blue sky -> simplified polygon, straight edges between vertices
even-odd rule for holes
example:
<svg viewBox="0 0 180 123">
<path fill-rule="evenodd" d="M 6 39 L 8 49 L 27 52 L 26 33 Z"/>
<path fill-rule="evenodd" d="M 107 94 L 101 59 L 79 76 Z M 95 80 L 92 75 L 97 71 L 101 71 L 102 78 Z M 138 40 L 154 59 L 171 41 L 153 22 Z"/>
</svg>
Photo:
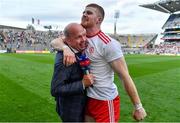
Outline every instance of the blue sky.
<svg viewBox="0 0 180 123">
<path fill-rule="evenodd" d="M 164 13 L 140 7 L 140 4 L 157 2 L 159 0 L 0 0 L 0 24 L 10 25 L 15 26 L 21 27 L 25 27 L 29 24 L 31 24 L 31 17 L 35 18 L 35 22 L 37 25 L 37 19 L 39 19 L 40 23 L 39 27 L 46 25 L 52 25 L 60 30 L 64 29 L 64 26 L 71 22 L 80 22 L 81 15 L 83 11 L 85 6 L 89 3 L 96 3 L 100 5 L 105 9 L 106 15 L 105 19 L 102 25 L 102 30 L 107 33 L 113 33 L 114 19 L 114 15 L 115 11 L 120 11 L 120 17 L 117 21 L 117 33 L 125 34 L 154 33 L 160 33 L 162 32 L 161 28 L 167 19 L 169 15 Z"/>
</svg>

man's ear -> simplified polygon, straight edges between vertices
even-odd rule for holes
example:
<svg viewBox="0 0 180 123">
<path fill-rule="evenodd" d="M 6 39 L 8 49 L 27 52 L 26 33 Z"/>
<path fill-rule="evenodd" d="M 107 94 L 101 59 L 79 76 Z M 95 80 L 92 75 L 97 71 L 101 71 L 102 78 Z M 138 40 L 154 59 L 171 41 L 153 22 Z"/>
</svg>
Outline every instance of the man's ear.
<svg viewBox="0 0 180 123">
<path fill-rule="evenodd" d="M 102 23 L 102 18 L 100 16 L 98 19 L 99 24 L 100 23 Z"/>
</svg>

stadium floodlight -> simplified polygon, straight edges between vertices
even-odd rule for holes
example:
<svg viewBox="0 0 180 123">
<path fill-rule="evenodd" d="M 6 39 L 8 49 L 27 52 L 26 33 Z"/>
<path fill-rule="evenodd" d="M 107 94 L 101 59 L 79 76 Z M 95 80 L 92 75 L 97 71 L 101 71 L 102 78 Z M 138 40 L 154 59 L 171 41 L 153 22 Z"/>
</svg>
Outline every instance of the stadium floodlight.
<svg viewBox="0 0 180 123">
<path fill-rule="evenodd" d="M 114 26 L 114 34 L 116 34 L 116 30 L 117 20 L 118 19 L 120 14 L 119 10 L 115 10 L 114 19 L 115 17 Z"/>
<path fill-rule="evenodd" d="M 115 10 L 115 13 L 114 18 L 117 19 L 119 18 L 119 10 Z"/>
</svg>

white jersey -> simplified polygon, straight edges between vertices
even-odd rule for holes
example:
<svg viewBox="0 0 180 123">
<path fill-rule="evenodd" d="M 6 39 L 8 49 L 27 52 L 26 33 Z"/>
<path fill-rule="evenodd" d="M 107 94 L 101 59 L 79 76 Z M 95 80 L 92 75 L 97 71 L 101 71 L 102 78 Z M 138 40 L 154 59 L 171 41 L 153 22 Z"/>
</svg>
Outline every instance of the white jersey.
<svg viewBox="0 0 180 123">
<path fill-rule="evenodd" d="M 99 33 L 92 37 L 88 37 L 88 40 L 89 44 L 86 50 L 86 53 L 88 57 L 91 61 L 90 67 L 90 71 L 93 75 L 95 80 L 93 86 L 94 87 L 89 87 L 87 90 L 87 96 L 100 100 L 111 100 L 115 98 L 118 94 L 117 86 L 114 83 L 114 73 L 109 63 L 112 61 L 117 59 L 123 57 L 123 54 L 121 48 L 120 43 L 114 39 L 113 39 L 102 32 L 100 31 Z"/>
</svg>

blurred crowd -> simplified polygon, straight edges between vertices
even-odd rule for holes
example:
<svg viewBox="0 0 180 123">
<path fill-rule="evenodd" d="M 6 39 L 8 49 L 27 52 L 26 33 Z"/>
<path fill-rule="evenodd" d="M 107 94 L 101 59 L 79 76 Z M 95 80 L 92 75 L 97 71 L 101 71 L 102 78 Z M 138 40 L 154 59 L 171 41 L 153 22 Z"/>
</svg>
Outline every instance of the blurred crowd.
<svg viewBox="0 0 180 123">
<path fill-rule="evenodd" d="M 22 30 L 24 31 L 5 29 L 7 30 L 1 30 L 0 33 L 0 50 L 7 50 L 7 52 L 14 52 L 17 50 L 25 50 L 44 51 L 52 51 L 51 47 L 50 46 L 50 42 L 54 39 L 62 35 L 62 31 L 50 31 L 52 30 L 47 31 L 43 31 L 27 30 Z M 129 48 L 122 47 L 123 50 L 125 54 L 142 54 L 146 53 L 151 54 L 180 54 L 180 42 L 173 42 L 171 43 L 167 42 L 163 42 L 158 45 L 152 48 L 152 47 L 148 49 L 144 47 L 139 48 L 135 47 Z M 125 42 L 129 43 L 128 42 L 127 40 L 125 41 L 123 40 Z M 121 45 L 122 43 L 122 38 L 121 40 Z"/>
<path fill-rule="evenodd" d="M 179 54 L 180 54 L 180 42 L 170 42 L 172 43 L 168 42 L 164 42 L 160 43 L 154 50 L 154 53 L 157 54 L 176 54 L 174 55 Z"/>
<path fill-rule="evenodd" d="M 52 30 L 46 31 L 40 31 L 26 30 L 22 31 L 12 30 L 4 30 L 0 32 L 0 50 L 3 50 L 10 49 L 14 51 L 17 50 L 50 50 L 50 41 L 58 37 L 62 34 L 62 31 L 50 31 Z"/>
</svg>

